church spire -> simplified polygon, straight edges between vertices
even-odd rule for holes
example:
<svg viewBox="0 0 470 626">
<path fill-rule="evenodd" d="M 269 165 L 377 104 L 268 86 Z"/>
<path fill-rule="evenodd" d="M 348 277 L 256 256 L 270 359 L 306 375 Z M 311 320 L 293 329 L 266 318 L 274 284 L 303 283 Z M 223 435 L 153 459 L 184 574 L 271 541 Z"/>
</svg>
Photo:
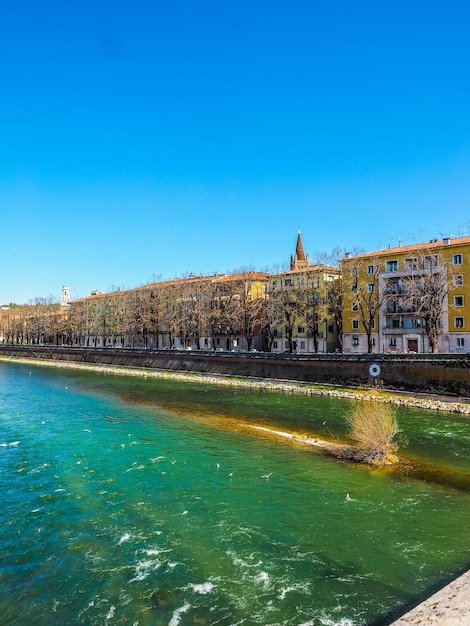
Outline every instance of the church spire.
<svg viewBox="0 0 470 626">
<path fill-rule="evenodd" d="M 307 269 L 310 265 L 309 254 L 305 255 L 303 245 L 302 238 L 299 230 L 297 239 L 295 255 L 292 257 L 291 255 L 290 270 L 295 271 Z"/>
<path fill-rule="evenodd" d="M 299 229 L 298 233 L 295 256 L 298 261 L 305 261 L 305 256 L 301 235 Z"/>
</svg>

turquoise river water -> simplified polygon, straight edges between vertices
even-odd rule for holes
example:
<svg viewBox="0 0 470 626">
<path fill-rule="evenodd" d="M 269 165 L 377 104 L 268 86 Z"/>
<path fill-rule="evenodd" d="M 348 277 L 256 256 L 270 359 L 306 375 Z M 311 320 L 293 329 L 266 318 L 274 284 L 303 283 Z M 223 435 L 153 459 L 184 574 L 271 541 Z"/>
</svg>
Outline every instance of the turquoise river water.
<svg viewBox="0 0 470 626">
<path fill-rule="evenodd" d="M 0 366 L 0 482 L 3 504 L 0 513 L 0 612 L 2 625 L 222 625 L 369 626 L 389 623 L 394 616 L 470 566 L 470 419 L 448 414 L 402 409 L 399 414 L 400 426 L 410 441 L 405 453 L 422 467 L 421 472 L 407 474 L 374 470 L 343 462 L 245 427 L 247 423 L 314 433 L 321 437 L 344 437 L 348 401 L 166 380 L 144 379 L 75 370 L 61 370 L 2 362 Z"/>
</svg>

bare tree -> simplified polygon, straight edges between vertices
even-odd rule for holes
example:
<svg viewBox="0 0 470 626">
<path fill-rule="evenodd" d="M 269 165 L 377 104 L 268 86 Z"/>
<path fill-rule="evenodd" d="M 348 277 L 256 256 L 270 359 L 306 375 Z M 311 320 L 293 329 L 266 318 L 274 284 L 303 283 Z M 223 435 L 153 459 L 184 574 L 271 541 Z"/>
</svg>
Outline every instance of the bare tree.
<svg viewBox="0 0 470 626">
<path fill-rule="evenodd" d="M 347 267 L 350 272 L 352 309 L 360 319 L 367 337 L 368 354 L 373 351 L 373 333 L 378 315 L 385 300 L 386 294 L 384 290 L 380 288 L 379 278 L 382 272 L 382 265 L 380 257 L 374 257 L 373 261 L 359 257 L 354 257 Z"/>
<path fill-rule="evenodd" d="M 334 278 L 326 283 L 326 301 L 328 313 L 333 318 L 337 342 L 339 350 L 342 351 L 343 341 L 343 284 L 341 272 L 341 259 L 345 256 L 345 252 L 341 247 L 336 247 L 324 257 L 324 262 L 338 270 L 338 272 Z"/>
<path fill-rule="evenodd" d="M 385 291 L 389 301 L 394 302 L 399 310 L 412 313 L 415 319 L 422 321 L 424 329 L 433 353 L 437 353 L 439 349 L 439 337 L 442 332 L 442 326 L 443 315 L 446 309 L 449 294 L 453 288 L 452 276 L 454 270 L 450 261 L 434 251 L 427 250 L 414 253 L 413 257 L 405 260 L 405 274 L 398 278 L 386 280 Z"/>
</svg>

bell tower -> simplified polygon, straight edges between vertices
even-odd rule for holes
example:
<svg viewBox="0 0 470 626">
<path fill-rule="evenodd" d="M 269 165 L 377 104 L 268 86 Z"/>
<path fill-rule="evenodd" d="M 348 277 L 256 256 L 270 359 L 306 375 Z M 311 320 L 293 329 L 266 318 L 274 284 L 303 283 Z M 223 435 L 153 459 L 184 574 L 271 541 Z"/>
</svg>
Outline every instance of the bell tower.
<svg viewBox="0 0 470 626">
<path fill-rule="evenodd" d="M 292 256 L 291 254 L 290 265 L 290 270 L 295 271 L 307 269 L 310 265 L 309 254 L 305 255 L 301 235 L 299 230 L 298 234 L 295 254 Z"/>
<path fill-rule="evenodd" d="M 63 286 L 62 288 L 61 303 L 61 307 L 65 308 L 69 305 L 70 299 L 70 287 L 67 286 Z"/>
</svg>

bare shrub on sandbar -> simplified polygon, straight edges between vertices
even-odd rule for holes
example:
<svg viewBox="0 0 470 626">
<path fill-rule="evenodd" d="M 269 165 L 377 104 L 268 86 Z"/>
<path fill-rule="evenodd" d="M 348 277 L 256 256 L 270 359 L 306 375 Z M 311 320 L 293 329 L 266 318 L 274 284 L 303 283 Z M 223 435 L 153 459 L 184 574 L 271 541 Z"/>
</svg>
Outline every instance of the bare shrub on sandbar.
<svg viewBox="0 0 470 626">
<path fill-rule="evenodd" d="M 366 463 L 377 465 L 395 463 L 399 461 L 395 455 L 400 443 L 397 438 L 399 430 L 395 412 L 392 406 L 379 402 L 368 400 L 359 400 L 354 405 L 352 412 L 348 415 L 347 420 L 349 427 L 349 435 L 356 445 L 354 449 L 354 459 Z"/>
</svg>

